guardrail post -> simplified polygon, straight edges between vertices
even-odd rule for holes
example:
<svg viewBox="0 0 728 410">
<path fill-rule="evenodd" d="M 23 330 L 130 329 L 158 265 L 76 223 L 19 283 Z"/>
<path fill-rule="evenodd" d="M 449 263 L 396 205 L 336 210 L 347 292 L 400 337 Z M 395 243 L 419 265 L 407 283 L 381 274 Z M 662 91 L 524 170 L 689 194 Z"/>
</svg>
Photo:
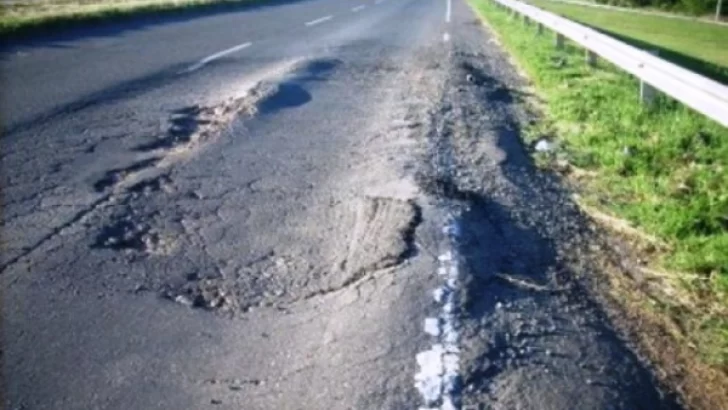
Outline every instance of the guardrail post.
<svg viewBox="0 0 728 410">
<path fill-rule="evenodd" d="M 650 105 L 654 100 L 657 94 L 657 90 L 649 84 L 644 81 L 645 80 L 640 79 L 640 100 L 642 104 L 646 105 Z M 660 55 L 658 50 L 648 50 L 648 52 L 656 56 Z"/>
<path fill-rule="evenodd" d="M 529 26 L 531 22 L 529 17 L 525 15 L 523 15 L 523 21 L 524 25 Z"/>
<path fill-rule="evenodd" d="M 585 50 L 586 60 L 587 64 L 592 67 L 596 66 L 597 60 L 597 54 L 592 51 L 588 49 Z"/>
<path fill-rule="evenodd" d="M 555 41 L 555 45 L 557 49 L 563 49 L 564 47 L 564 41 L 565 39 L 563 35 L 557 32 L 556 35 Z"/>
<path fill-rule="evenodd" d="M 538 35 L 542 35 L 544 31 L 544 27 L 542 23 L 539 22 L 537 25 L 537 33 Z"/>
</svg>

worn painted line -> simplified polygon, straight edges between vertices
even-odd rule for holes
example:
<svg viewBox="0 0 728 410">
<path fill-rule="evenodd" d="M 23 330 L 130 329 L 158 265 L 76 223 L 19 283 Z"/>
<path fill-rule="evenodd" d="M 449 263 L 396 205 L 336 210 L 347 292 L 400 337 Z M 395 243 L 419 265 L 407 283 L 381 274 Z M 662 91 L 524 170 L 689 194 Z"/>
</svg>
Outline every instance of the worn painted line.
<svg viewBox="0 0 728 410">
<path fill-rule="evenodd" d="M 240 44 L 213 54 L 200 60 L 200 61 L 186 69 L 181 72 L 185 73 L 191 72 L 201 68 L 205 65 L 215 60 L 230 54 L 244 49 L 249 47 L 253 44 L 249 42 Z"/>
<path fill-rule="evenodd" d="M 456 252 L 458 239 L 460 232 L 455 216 L 451 214 L 443 230 L 447 238 L 446 247 L 438 257 L 438 273 L 443 283 L 433 291 L 434 301 L 442 307 L 437 317 L 430 317 L 425 319 L 424 332 L 436 339 L 430 349 L 417 354 L 416 359 L 420 370 L 415 376 L 415 387 L 420 393 L 426 407 L 420 407 L 420 410 L 457 410 L 460 379 L 459 373 L 460 365 L 458 306 L 461 298 L 460 257 Z"/>
<path fill-rule="evenodd" d="M 355 7 L 350 10 L 353 12 L 357 12 L 362 10 L 366 8 L 366 5 L 362 5 Z"/>
<path fill-rule="evenodd" d="M 446 13 L 445 19 L 447 23 L 450 23 L 451 19 L 452 9 L 452 5 L 451 0 L 447 0 L 447 4 Z"/>
<path fill-rule="evenodd" d="M 334 16 L 331 15 L 327 16 L 305 23 L 305 25 L 310 27 L 311 26 L 317 25 L 332 19 L 333 17 Z"/>
<path fill-rule="evenodd" d="M 446 33 L 443 34 L 443 41 L 445 42 L 449 42 L 450 40 L 450 34 L 446 32 Z"/>
</svg>

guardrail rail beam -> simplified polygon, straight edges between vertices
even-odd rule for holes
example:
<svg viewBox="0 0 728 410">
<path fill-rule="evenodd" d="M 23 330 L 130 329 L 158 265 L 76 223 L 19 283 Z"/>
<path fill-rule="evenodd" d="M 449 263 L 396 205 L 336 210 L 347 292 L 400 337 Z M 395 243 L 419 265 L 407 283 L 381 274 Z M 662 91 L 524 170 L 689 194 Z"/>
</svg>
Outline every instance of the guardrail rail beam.
<svg viewBox="0 0 728 410">
<path fill-rule="evenodd" d="M 556 49 L 564 49 L 566 38 L 587 50 L 586 62 L 591 65 L 597 62 L 597 57 L 605 60 L 640 80 L 640 98 L 642 102 L 649 103 L 653 101 L 658 90 L 722 125 L 728 128 L 728 86 L 691 71 L 663 59 L 651 52 L 642 50 L 581 24 L 516 0 L 492 0 L 510 11 L 511 17 L 521 13 L 525 18 L 537 24 L 539 34 L 543 33 L 544 27 L 556 32 L 555 43 Z"/>
</svg>

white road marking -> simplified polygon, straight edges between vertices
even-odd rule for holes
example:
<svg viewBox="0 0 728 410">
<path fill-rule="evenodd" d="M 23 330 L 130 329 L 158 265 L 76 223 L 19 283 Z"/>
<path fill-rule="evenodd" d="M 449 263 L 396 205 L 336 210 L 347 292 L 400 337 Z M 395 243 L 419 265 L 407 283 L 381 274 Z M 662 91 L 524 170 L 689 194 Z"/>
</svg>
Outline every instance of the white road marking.
<svg viewBox="0 0 728 410">
<path fill-rule="evenodd" d="M 333 17 L 334 16 L 330 15 L 328 16 L 327 16 L 305 23 L 306 26 L 313 26 L 324 22 L 332 19 Z"/>
<path fill-rule="evenodd" d="M 247 42 L 221 51 L 204 58 L 195 64 L 183 71 L 184 72 L 191 72 L 196 70 L 211 62 L 212 61 L 227 55 L 241 50 L 251 46 L 253 43 Z"/>
<path fill-rule="evenodd" d="M 451 20 L 452 9 L 451 0 L 447 0 L 447 6 L 445 19 L 448 24 Z"/>
<path fill-rule="evenodd" d="M 446 32 L 445 34 L 444 32 L 443 38 L 444 42 L 448 42 L 450 39 L 450 34 Z"/>
<path fill-rule="evenodd" d="M 366 8 L 366 5 L 361 5 L 356 7 L 355 7 L 351 9 L 353 13 L 354 12 L 357 12 L 362 10 Z"/>
<path fill-rule="evenodd" d="M 437 337 L 440 335 L 440 326 L 438 318 L 426 318 L 424 327 L 425 333 L 426 333 L 432 336 Z"/>
<path fill-rule="evenodd" d="M 460 259 L 455 250 L 460 231 L 454 216 L 450 215 L 449 220 L 443 230 L 447 237 L 447 248 L 438 258 L 438 275 L 442 277 L 444 283 L 432 292 L 435 300 L 442 308 L 437 318 L 426 318 L 424 324 L 424 331 L 437 339 L 429 350 L 418 353 L 416 359 L 420 369 L 415 376 L 415 386 L 420 393 L 426 406 L 419 409 L 424 410 L 454 410 L 458 393 L 460 352 L 459 347 L 458 315 L 457 308 L 460 296 L 460 274 L 459 269 Z"/>
</svg>

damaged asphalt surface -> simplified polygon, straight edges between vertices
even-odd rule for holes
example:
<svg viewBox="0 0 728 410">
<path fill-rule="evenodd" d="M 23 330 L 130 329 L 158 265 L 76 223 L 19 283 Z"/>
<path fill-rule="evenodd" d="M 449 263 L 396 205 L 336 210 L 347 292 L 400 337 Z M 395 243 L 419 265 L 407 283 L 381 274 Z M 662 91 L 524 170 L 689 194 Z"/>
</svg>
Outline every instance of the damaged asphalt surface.
<svg viewBox="0 0 728 410">
<path fill-rule="evenodd" d="M 521 126 L 534 119 L 522 109 L 527 90 L 510 61 L 463 0 L 454 0 L 449 24 L 445 0 L 388 0 L 351 12 L 360 2 L 314 0 L 278 3 L 233 12 L 134 25 L 17 45 L 2 52 L 4 134 L 2 138 L 2 385 L 6 409 L 446 409 L 446 399 L 459 409 L 672 409 L 680 406 L 657 386 L 651 369 L 614 330 L 589 290 L 593 269 L 586 255 L 592 233 L 558 182 L 534 169 L 519 138 Z M 432 399 L 415 389 L 420 354 L 438 341 L 424 330 L 425 318 L 437 316 L 438 260 L 456 254 L 458 297 L 451 317 L 456 318 L 458 375 L 450 388 L 440 387 Z M 244 40 L 253 45 L 190 70 L 201 58 Z M 328 14 L 334 17 L 315 26 L 303 24 Z M 443 229 L 451 222 L 458 232 L 449 237 Z"/>
</svg>

